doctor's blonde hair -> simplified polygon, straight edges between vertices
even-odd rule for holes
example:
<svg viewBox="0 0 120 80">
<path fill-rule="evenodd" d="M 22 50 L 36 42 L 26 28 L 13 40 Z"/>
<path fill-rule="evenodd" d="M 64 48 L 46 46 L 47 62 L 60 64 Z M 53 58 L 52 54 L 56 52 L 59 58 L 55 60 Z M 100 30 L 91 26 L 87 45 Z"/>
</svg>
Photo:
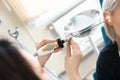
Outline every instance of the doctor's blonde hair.
<svg viewBox="0 0 120 80">
<path fill-rule="evenodd" d="M 115 13 L 114 12 L 120 3 L 120 0 L 103 0 L 103 5 L 102 10 L 103 8 L 103 13 L 106 11 L 107 12 L 111 14 L 111 15 Z M 116 34 L 114 30 L 113 26 L 109 25 L 106 21 L 105 24 L 105 29 L 108 36 L 112 41 L 115 41 L 116 39 Z"/>
</svg>

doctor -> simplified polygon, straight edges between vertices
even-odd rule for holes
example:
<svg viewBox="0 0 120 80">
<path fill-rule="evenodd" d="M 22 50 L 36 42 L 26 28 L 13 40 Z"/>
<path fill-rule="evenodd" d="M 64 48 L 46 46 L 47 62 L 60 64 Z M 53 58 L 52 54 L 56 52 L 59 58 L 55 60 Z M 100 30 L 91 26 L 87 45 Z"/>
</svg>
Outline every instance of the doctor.
<svg viewBox="0 0 120 80">
<path fill-rule="evenodd" d="M 38 59 L 40 60 L 38 60 L 30 54 L 24 50 L 16 46 L 11 42 L 5 39 L 0 39 L 0 80 L 50 80 L 50 79 L 46 74 L 46 70 L 45 72 L 44 66 L 47 61 L 53 53 L 43 56 L 39 56 Z M 65 60 L 65 68 L 68 75 L 70 79 L 71 80 L 81 80 L 81 79 L 80 75 L 78 71 L 79 65 L 81 61 L 82 55 L 79 47 L 77 43 L 72 39 L 67 43 L 67 50 Z M 41 41 L 41 42 L 37 44 L 37 49 L 48 43 L 55 41 L 53 40 L 45 40 Z M 56 48 L 55 52 L 59 51 L 60 49 L 61 48 L 57 49 Z M 71 51 L 72 48 L 72 53 Z"/>
</svg>

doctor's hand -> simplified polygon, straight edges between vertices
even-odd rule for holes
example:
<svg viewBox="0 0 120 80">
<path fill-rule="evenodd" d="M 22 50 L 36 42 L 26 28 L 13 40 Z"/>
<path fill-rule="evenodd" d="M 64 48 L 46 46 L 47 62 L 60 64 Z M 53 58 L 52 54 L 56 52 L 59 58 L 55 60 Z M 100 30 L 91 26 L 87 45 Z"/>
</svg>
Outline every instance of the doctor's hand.
<svg viewBox="0 0 120 80">
<path fill-rule="evenodd" d="M 39 56 L 38 55 L 38 59 L 42 67 L 43 66 L 44 66 L 46 62 L 47 62 L 50 57 L 52 53 L 50 54 Z M 36 44 L 36 48 L 37 50 L 43 46 L 49 43 L 57 41 L 55 40 L 51 40 L 45 39 L 40 42 Z M 56 48 L 58 49 L 55 49 L 53 53 L 55 53 L 61 50 L 61 48 Z"/>
<path fill-rule="evenodd" d="M 67 47 L 65 61 L 65 65 L 66 71 L 70 79 L 71 80 L 81 80 L 81 79 L 78 69 L 79 69 L 79 65 L 81 61 L 82 57 L 82 54 L 78 44 L 75 42 L 74 41 L 72 38 L 67 44 Z"/>
</svg>

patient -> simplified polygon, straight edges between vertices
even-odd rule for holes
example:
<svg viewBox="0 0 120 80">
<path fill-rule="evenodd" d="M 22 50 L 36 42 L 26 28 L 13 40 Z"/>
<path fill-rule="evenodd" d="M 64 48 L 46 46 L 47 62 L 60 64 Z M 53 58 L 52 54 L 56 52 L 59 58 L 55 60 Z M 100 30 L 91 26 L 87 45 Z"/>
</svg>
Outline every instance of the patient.
<svg viewBox="0 0 120 80">
<path fill-rule="evenodd" d="M 97 61 L 97 67 L 96 71 L 97 75 L 97 80 L 120 80 L 120 0 L 103 0 L 103 15 L 105 20 L 106 20 L 105 24 L 105 28 L 108 36 L 111 40 L 108 44 L 108 45 L 104 47 L 101 51 Z"/>
<path fill-rule="evenodd" d="M 3 39 L 1 39 L 0 42 L 0 80 L 49 80 L 49 77 L 47 76 L 45 72 L 46 72 L 44 68 L 44 66 L 46 62 L 53 53 L 43 56 L 38 56 L 39 60 L 38 60 L 30 54 L 24 50 L 14 45 L 15 44 L 7 40 Z M 71 80 L 81 80 L 81 79 L 80 75 L 78 71 L 79 65 L 81 61 L 82 55 L 80 51 L 80 49 L 77 43 L 72 39 L 71 38 L 70 42 L 67 43 L 67 50 L 65 60 L 65 68 L 68 75 L 70 79 Z M 45 40 L 41 41 L 41 42 L 37 44 L 37 49 L 48 43 L 55 41 L 53 40 Z M 59 51 L 61 49 L 57 49 L 55 52 Z M 72 53 L 74 54 L 71 54 L 71 50 L 72 48 Z"/>
</svg>

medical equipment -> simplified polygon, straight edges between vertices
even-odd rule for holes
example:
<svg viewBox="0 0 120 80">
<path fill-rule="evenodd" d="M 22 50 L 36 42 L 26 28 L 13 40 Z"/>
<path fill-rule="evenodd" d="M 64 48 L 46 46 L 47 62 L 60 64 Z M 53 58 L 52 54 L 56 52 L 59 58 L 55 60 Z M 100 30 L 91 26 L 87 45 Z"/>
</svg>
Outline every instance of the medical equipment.
<svg viewBox="0 0 120 80">
<path fill-rule="evenodd" d="M 90 31 L 99 25 L 105 22 L 106 21 L 101 21 L 103 22 L 100 22 L 97 24 L 90 27 L 85 28 L 77 32 L 71 33 L 70 34 L 74 37 L 80 37 L 85 34 L 88 33 L 90 33 Z"/>
<path fill-rule="evenodd" d="M 18 27 L 14 28 L 17 29 L 13 32 L 10 30 L 8 30 L 9 35 L 14 38 L 15 38 L 15 39 L 21 48 L 22 48 L 32 54 L 30 50 L 24 45 L 22 41 L 18 38 L 19 34 L 19 28 Z"/>
<path fill-rule="evenodd" d="M 49 43 L 42 47 L 37 51 L 38 55 L 44 55 L 49 54 L 53 52 L 58 48 L 63 48 L 64 47 L 64 43 L 68 42 L 72 37 L 70 34 L 66 35 L 64 39 L 61 38 L 61 37 L 57 39 L 56 40 L 56 41 Z"/>
</svg>

